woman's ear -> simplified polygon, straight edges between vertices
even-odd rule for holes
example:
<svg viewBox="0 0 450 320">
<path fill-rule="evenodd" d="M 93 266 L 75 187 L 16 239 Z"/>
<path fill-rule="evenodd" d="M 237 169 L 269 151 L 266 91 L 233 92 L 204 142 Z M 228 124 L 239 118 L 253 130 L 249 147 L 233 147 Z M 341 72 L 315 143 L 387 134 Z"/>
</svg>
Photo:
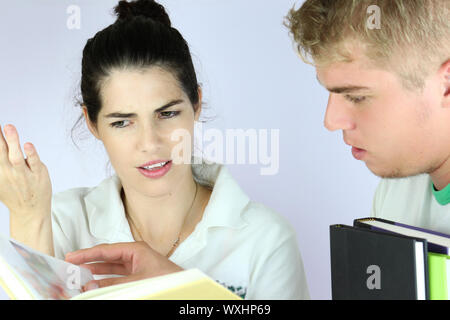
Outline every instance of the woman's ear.
<svg viewBox="0 0 450 320">
<path fill-rule="evenodd" d="M 199 97 L 197 105 L 195 111 L 195 121 L 198 121 L 201 113 L 202 107 L 202 90 L 200 86 L 198 86 L 198 95 Z"/>
<path fill-rule="evenodd" d="M 97 130 L 95 125 L 93 125 L 89 118 L 88 112 L 86 106 L 82 106 L 82 109 L 83 113 L 87 126 L 89 130 L 96 138 L 96 139 L 100 140 Z"/>
</svg>

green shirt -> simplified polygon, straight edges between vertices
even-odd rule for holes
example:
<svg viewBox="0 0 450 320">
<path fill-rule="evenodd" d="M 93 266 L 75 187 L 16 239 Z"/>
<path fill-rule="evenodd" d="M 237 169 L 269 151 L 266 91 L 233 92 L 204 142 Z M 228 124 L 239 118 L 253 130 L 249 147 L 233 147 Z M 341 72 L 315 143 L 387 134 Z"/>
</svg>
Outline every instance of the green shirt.
<svg viewBox="0 0 450 320">
<path fill-rule="evenodd" d="M 450 184 L 447 185 L 444 189 L 437 191 L 433 184 L 432 185 L 432 190 L 435 198 L 440 205 L 446 205 L 450 203 Z"/>
<path fill-rule="evenodd" d="M 391 179 L 381 179 L 380 183 L 375 194 L 371 216 L 381 218 L 427 229 L 447 234 L 450 234 L 450 188 L 448 185 L 444 190 L 433 192 L 433 184 L 430 175 L 426 174 L 422 174 L 414 177 Z M 445 201 L 437 202 L 441 197 L 441 193 Z"/>
</svg>

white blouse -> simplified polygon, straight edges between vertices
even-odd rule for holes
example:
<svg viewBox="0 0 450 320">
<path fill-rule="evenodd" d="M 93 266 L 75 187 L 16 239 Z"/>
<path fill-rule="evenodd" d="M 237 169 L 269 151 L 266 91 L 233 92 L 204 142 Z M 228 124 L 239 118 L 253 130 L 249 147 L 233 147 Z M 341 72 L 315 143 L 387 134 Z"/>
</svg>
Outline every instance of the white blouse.
<svg viewBox="0 0 450 320">
<path fill-rule="evenodd" d="M 201 220 L 190 235 L 177 247 L 169 259 L 180 267 L 187 269 L 195 267 L 245 299 L 310 299 L 302 260 L 298 246 L 295 231 L 285 218 L 260 203 L 251 202 L 222 164 L 192 164 L 193 174 L 198 183 L 214 188 Z M 94 188 L 77 188 L 54 194 L 52 201 L 52 222 L 55 254 L 57 258 L 64 259 L 66 253 L 104 243 L 129 242 L 134 241 L 125 213 L 120 195 L 122 186 L 118 175 L 113 175 Z"/>
</svg>

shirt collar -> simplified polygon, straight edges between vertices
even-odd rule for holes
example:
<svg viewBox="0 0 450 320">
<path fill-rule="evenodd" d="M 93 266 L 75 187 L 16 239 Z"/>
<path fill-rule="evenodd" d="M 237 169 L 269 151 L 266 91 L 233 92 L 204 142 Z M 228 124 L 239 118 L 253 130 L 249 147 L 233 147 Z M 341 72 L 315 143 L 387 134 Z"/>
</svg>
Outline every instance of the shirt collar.
<svg viewBox="0 0 450 320">
<path fill-rule="evenodd" d="M 219 227 L 240 228 L 248 224 L 241 216 L 242 212 L 250 201 L 248 197 L 242 190 L 231 175 L 225 166 L 213 163 L 211 164 L 193 164 L 192 169 L 196 181 L 203 185 L 213 187 L 210 199 L 205 209 L 204 215 L 201 222 L 206 228 L 213 227 Z"/>
<path fill-rule="evenodd" d="M 445 187 L 444 189 L 440 190 L 439 191 L 435 189 L 434 184 L 431 182 L 432 191 L 435 198 L 440 205 L 446 205 L 450 203 L 450 184 Z"/>
<path fill-rule="evenodd" d="M 122 187 L 120 180 L 116 174 L 102 181 L 98 186 L 91 189 L 91 191 L 84 197 L 89 224 L 91 234 L 97 238 L 104 240 L 112 240 L 116 238 L 117 232 L 121 231 L 125 224 L 127 224 L 123 203 L 120 195 Z"/>
<path fill-rule="evenodd" d="M 201 238 L 205 241 L 206 229 L 213 227 L 219 227 L 240 228 L 248 224 L 240 215 L 249 202 L 249 198 L 241 189 L 229 172 L 225 166 L 215 163 L 207 163 L 195 164 L 195 161 L 192 167 L 194 177 L 197 182 L 208 187 L 212 188 L 212 193 L 209 201 L 205 209 L 203 217 L 197 226 Z M 125 215 L 121 194 L 122 185 L 118 176 L 114 175 L 105 180 L 96 187 L 92 188 L 84 198 L 90 227 L 91 234 L 100 239 L 112 241 L 118 241 L 118 238 L 122 233 L 129 234 L 129 227 Z"/>
</svg>

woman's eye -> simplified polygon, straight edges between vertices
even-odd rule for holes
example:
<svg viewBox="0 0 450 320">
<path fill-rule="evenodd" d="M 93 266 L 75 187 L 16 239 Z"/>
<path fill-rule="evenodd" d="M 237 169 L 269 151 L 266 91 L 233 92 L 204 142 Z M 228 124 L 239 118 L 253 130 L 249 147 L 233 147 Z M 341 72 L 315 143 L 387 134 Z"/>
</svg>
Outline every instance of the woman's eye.
<svg viewBox="0 0 450 320">
<path fill-rule="evenodd" d="M 111 127 L 116 128 L 121 128 L 126 127 L 127 123 L 128 125 L 129 120 L 121 120 L 123 121 L 118 121 L 110 124 Z"/>
<path fill-rule="evenodd" d="M 162 111 L 164 112 L 160 112 L 160 116 L 159 117 L 163 119 L 173 118 L 174 117 L 180 114 L 180 112 L 178 111 Z"/>
<path fill-rule="evenodd" d="M 362 102 L 366 100 L 366 97 L 364 96 L 354 96 L 346 95 L 346 98 L 350 101 L 356 104 L 362 103 Z"/>
</svg>

